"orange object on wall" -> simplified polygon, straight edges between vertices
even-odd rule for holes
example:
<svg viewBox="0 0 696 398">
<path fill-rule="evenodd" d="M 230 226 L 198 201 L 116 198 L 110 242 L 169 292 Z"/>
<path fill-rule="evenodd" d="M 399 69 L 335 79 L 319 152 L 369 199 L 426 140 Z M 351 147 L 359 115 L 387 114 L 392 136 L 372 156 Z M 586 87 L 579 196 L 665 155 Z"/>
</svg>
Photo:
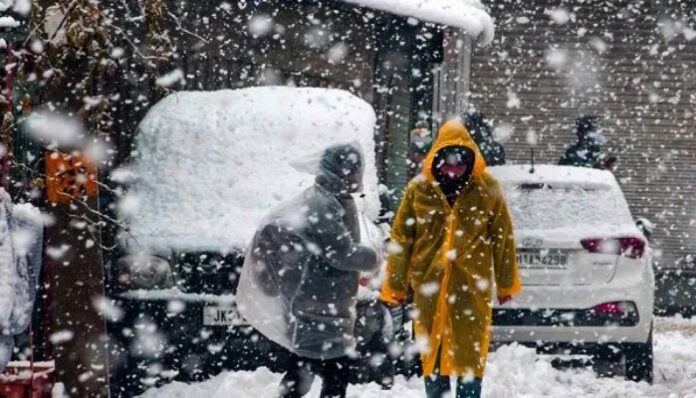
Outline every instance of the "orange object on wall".
<svg viewBox="0 0 696 398">
<path fill-rule="evenodd" d="M 46 185 L 47 197 L 50 203 L 69 203 L 75 199 L 83 200 L 86 197 L 92 197 L 97 195 L 97 173 L 96 168 L 92 162 L 83 154 L 66 154 L 58 152 L 46 153 L 45 159 L 47 180 Z"/>
</svg>

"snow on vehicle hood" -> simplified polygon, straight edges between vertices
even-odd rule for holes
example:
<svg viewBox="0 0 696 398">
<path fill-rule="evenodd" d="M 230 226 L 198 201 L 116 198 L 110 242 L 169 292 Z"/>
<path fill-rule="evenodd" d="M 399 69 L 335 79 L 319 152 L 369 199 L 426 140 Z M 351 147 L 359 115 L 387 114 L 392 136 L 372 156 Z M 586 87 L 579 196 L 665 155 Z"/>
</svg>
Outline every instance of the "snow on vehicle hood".
<svg viewBox="0 0 696 398">
<path fill-rule="evenodd" d="M 139 247 L 157 252 L 172 250 L 231 250 L 246 248 L 263 217 L 282 202 L 295 196 L 314 183 L 314 176 L 290 166 L 300 160 L 313 157 L 331 144 L 353 142 L 359 143 L 365 155 L 364 200 L 360 200 L 369 219 L 376 219 L 379 209 L 374 137 L 375 113 L 369 104 L 347 92 L 333 89 L 277 87 L 256 87 L 246 89 L 209 92 L 180 92 L 166 97 L 153 107 L 139 125 L 134 159 L 130 166 L 134 179 L 127 195 L 120 205 L 120 214 L 128 223 L 130 230 L 122 235 L 129 247 Z"/>
<path fill-rule="evenodd" d="M 388 12 L 394 14 L 410 17 L 425 21 L 462 29 L 474 38 L 475 42 L 482 46 L 488 46 L 493 40 L 495 27 L 492 19 L 480 1 L 476 0 L 341 0 L 344 2 Z"/>
</svg>

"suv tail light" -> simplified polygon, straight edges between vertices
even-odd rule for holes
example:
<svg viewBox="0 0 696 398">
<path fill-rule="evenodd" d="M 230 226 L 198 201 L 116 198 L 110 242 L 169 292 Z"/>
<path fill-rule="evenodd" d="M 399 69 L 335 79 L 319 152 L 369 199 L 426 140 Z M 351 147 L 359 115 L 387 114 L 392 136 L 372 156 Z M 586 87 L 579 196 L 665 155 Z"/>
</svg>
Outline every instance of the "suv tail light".
<svg viewBox="0 0 696 398">
<path fill-rule="evenodd" d="M 581 243 L 584 249 L 591 253 L 613 254 L 635 259 L 639 259 L 643 256 L 645 249 L 646 242 L 640 238 L 630 237 L 624 237 L 620 238 L 601 238 L 583 239 Z"/>
</svg>

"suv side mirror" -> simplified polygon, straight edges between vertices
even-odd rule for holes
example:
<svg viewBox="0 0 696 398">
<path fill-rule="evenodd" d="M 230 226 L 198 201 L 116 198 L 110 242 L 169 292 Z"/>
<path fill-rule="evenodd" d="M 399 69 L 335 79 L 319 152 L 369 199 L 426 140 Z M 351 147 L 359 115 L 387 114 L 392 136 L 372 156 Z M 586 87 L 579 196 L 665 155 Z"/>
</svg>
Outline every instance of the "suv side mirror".
<svg viewBox="0 0 696 398">
<path fill-rule="evenodd" d="M 636 221 L 636 225 L 646 238 L 649 242 L 651 240 L 651 236 L 653 231 L 656 225 L 649 220 L 645 218 L 640 218 Z"/>
</svg>

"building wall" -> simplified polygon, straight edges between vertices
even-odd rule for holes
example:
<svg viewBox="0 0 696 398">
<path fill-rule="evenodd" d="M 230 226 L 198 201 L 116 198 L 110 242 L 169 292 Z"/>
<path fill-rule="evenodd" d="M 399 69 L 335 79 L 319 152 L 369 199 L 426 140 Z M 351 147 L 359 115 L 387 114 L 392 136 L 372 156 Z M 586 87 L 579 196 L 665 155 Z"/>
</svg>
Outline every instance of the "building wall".
<svg viewBox="0 0 696 398">
<path fill-rule="evenodd" d="M 134 128 L 144 115 L 147 109 L 169 91 L 186 90 L 214 90 L 266 85 L 321 86 L 348 90 L 370 102 L 372 98 L 373 71 L 376 54 L 376 38 L 374 26 L 364 19 L 364 13 L 354 8 L 339 4 L 329 6 L 315 1 L 284 3 L 280 1 L 271 1 L 220 7 L 220 2 L 205 1 L 195 2 L 183 2 L 166 1 L 167 13 L 154 23 L 147 23 L 151 18 L 142 16 L 142 9 L 136 1 L 112 6 L 119 25 L 130 36 L 127 40 L 123 35 L 114 35 L 115 44 L 129 51 L 133 42 L 140 43 L 144 57 L 128 51 L 121 63 L 121 96 L 130 102 L 120 104 L 116 129 L 127 141 L 132 137 Z M 155 78 L 179 68 L 183 73 L 184 79 L 165 90 L 155 88 Z M 152 34 L 153 27 L 163 39 Z"/>
<path fill-rule="evenodd" d="M 487 2 L 497 26 L 495 42 L 489 48 L 476 50 L 472 64 L 471 103 L 493 120 L 501 136 L 511 134 L 506 144 L 509 162 L 518 163 L 529 162 L 528 136 L 531 130 L 538 136 L 537 158 L 543 163 L 556 163 L 569 143 L 575 141 L 574 122 L 579 115 L 595 115 L 601 118 L 607 140 L 603 150 L 618 155 L 619 163 L 616 173 L 635 217 L 646 217 L 656 224 L 653 246 L 658 249 L 659 261 L 668 267 L 685 254 L 696 253 L 696 40 L 696 2 L 660 0 L 646 1 L 562 1 L 540 0 L 528 1 L 494 0 Z"/>
</svg>

